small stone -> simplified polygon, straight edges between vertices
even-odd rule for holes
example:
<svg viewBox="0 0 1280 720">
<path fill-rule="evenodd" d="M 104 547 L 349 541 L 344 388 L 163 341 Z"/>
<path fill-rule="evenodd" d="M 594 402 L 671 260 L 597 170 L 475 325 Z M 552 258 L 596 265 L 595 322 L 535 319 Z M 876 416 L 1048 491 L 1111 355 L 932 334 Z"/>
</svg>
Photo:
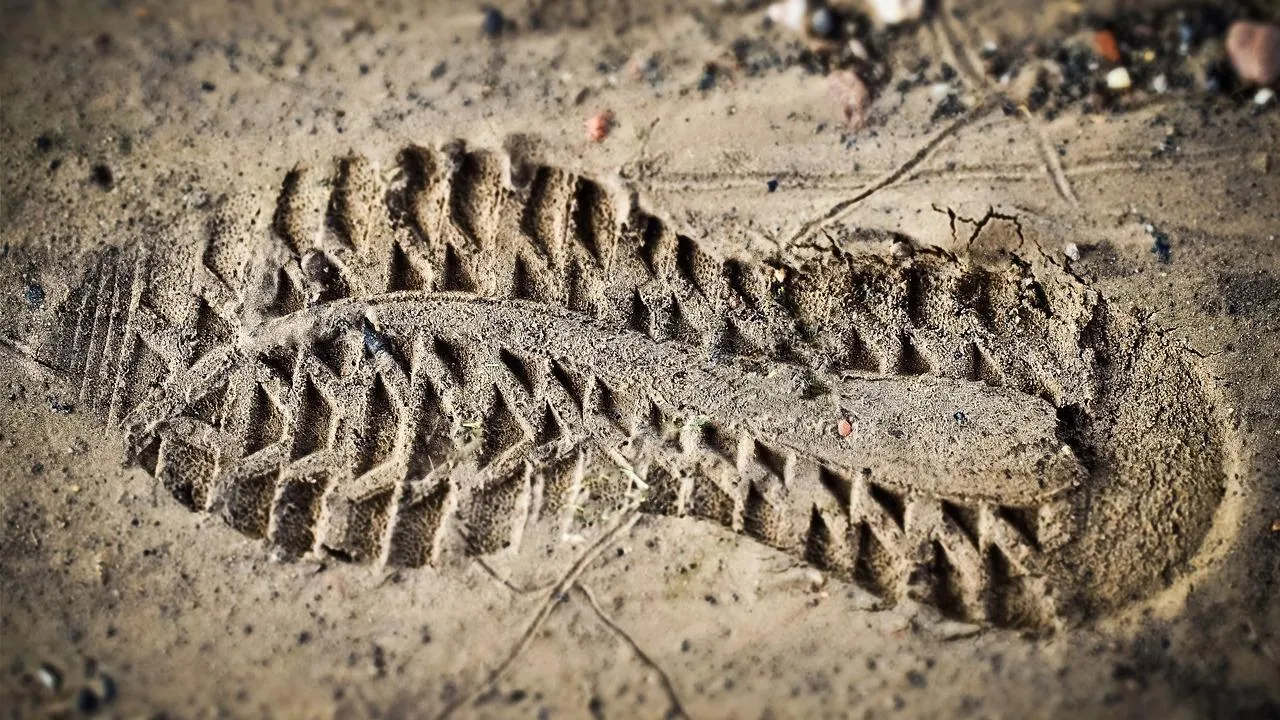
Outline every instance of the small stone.
<svg viewBox="0 0 1280 720">
<path fill-rule="evenodd" d="M 1122 58 L 1115 35 L 1109 30 L 1098 30 L 1094 36 L 1094 45 L 1098 55 L 1107 61 L 1113 63 L 1119 63 Z"/>
<path fill-rule="evenodd" d="M 42 306 L 45 300 L 46 296 L 44 289 L 38 283 L 30 283 L 26 289 L 25 293 L 27 302 L 32 309 L 36 309 Z"/>
<path fill-rule="evenodd" d="M 805 25 L 809 10 L 808 0 L 783 0 L 772 4 L 766 9 L 766 17 L 773 22 L 796 32 L 801 32 L 805 29 Z"/>
<path fill-rule="evenodd" d="M 873 15 L 879 22 L 890 25 L 921 19 L 925 9 L 925 0 L 868 0 Z"/>
<path fill-rule="evenodd" d="M 481 32 L 487 37 L 493 38 L 499 36 L 503 31 L 506 21 L 504 16 L 501 11 L 496 8 L 488 7 L 483 10 L 483 17 L 481 23 Z"/>
<path fill-rule="evenodd" d="M 588 139 L 594 142 L 602 142 L 609 134 L 612 129 L 614 122 L 614 116 L 611 110 L 604 110 L 594 115 L 587 120 L 586 125 L 586 130 Z"/>
<path fill-rule="evenodd" d="M 1262 86 L 1270 85 L 1280 78 L 1280 27 L 1272 24 L 1246 21 L 1237 21 L 1231 25 L 1227 35 L 1226 47 L 1229 58 L 1238 76 L 1244 81 Z"/>
<path fill-rule="evenodd" d="M 1073 261 L 1078 261 L 1080 258 L 1080 250 L 1077 244 L 1072 242 L 1066 242 L 1063 247 L 1063 252 L 1066 257 Z"/>
<path fill-rule="evenodd" d="M 844 418 L 840 418 L 837 424 L 837 432 L 841 438 L 845 438 L 850 437 L 853 432 L 853 426 L 851 422 Z"/>
<path fill-rule="evenodd" d="M 814 36 L 824 38 L 830 38 L 836 35 L 837 27 L 837 22 L 834 14 L 828 7 L 821 7 L 814 11 L 810 18 L 809 29 Z"/>
<path fill-rule="evenodd" d="M 1280 519 L 1276 519 L 1271 525 L 1271 532 L 1280 532 Z"/>
<path fill-rule="evenodd" d="M 1153 78 L 1151 85 L 1151 88 L 1155 93 L 1162 94 L 1168 91 L 1169 87 L 1168 77 L 1162 73 Z"/>
<path fill-rule="evenodd" d="M 1261 106 L 1265 106 L 1269 104 L 1274 100 L 1276 95 L 1274 91 L 1269 88 L 1261 88 L 1255 95 L 1253 100 L 1256 105 Z"/>
<path fill-rule="evenodd" d="M 90 181 L 106 190 L 110 190 L 114 184 L 114 177 L 112 171 L 104 164 L 96 164 L 91 168 Z"/>
<path fill-rule="evenodd" d="M 829 93 L 841 112 L 846 124 L 850 129 L 859 130 L 866 126 L 867 116 L 871 102 L 870 90 L 857 74 L 850 70 L 833 71 L 828 77 Z"/>
<path fill-rule="evenodd" d="M 779 185 L 779 181 L 775 178 L 770 178 L 766 183 L 767 189 L 770 194 L 776 191 Z"/>
<path fill-rule="evenodd" d="M 61 687 L 62 681 L 62 675 L 56 668 L 47 663 L 42 663 L 35 673 L 35 677 L 40 684 L 47 689 L 55 691 Z"/>
<path fill-rule="evenodd" d="M 1131 77 L 1127 69 L 1123 67 L 1118 67 L 1107 73 L 1105 80 L 1108 88 L 1114 90 L 1126 90 L 1130 88 L 1132 83 Z"/>
<path fill-rule="evenodd" d="M 101 707 L 101 700 L 97 694 L 89 688 L 85 687 L 80 689 L 77 693 L 74 701 L 76 709 L 83 714 L 95 714 Z"/>
</svg>

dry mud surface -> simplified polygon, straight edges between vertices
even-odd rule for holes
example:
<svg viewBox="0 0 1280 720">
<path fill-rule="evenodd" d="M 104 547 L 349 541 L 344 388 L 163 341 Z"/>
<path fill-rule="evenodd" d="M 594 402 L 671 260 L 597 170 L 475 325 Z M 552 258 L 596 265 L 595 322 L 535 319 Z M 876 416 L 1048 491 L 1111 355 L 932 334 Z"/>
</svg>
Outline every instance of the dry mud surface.
<svg viewBox="0 0 1280 720">
<path fill-rule="evenodd" d="M 954 4 L 881 39 L 877 90 L 863 129 L 848 129 L 805 42 L 761 23 L 762 9 L 723 3 L 553 2 L 503 5 L 506 24 L 485 37 L 479 8 L 432 2 L 402 5 L 4 4 L 0 90 L 0 372 L 6 387 L 0 437 L 0 711 L 6 717 L 482 717 L 1275 716 L 1280 713 L 1280 444 L 1277 114 L 1234 99 L 1180 91 L 1113 105 L 1030 110 L 982 72 L 977 47 L 1049 36 L 1081 7 L 1014 3 Z M 587 141 L 583 122 L 608 108 L 615 123 L 604 142 Z"/>
</svg>

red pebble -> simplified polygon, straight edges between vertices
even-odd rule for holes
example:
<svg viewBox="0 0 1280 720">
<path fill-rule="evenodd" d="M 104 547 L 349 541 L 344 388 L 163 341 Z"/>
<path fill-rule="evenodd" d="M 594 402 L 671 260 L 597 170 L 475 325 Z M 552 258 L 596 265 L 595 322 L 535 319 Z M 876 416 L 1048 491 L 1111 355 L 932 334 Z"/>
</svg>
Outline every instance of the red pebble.
<svg viewBox="0 0 1280 720">
<path fill-rule="evenodd" d="M 1122 58 L 1115 35 L 1109 30 L 1098 30 L 1094 36 L 1094 41 L 1095 49 L 1102 58 L 1112 63 L 1119 63 Z"/>
<path fill-rule="evenodd" d="M 1266 23 L 1238 21 L 1232 24 L 1228 32 L 1226 44 L 1229 57 L 1234 68 L 1242 80 L 1261 86 L 1271 85 L 1280 79 L 1280 27 Z"/>
<path fill-rule="evenodd" d="M 612 128 L 614 120 L 614 116 L 611 110 L 605 110 L 589 118 L 586 123 L 586 130 L 588 139 L 594 142 L 601 142 L 608 136 Z"/>
</svg>

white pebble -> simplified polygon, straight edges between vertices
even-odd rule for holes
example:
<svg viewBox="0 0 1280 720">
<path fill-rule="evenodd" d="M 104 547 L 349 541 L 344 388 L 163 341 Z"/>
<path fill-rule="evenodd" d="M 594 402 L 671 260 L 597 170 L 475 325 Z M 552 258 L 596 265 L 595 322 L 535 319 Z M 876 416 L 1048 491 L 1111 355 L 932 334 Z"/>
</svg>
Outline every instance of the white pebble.
<svg viewBox="0 0 1280 720">
<path fill-rule="evenodd" d="M 50 690 L 56 690 L 60 687 L 62 678 L 60 674 L 49 665 L 41 665 L 36 671 L 35 675 L 39 683 L 44 687 Z"/>
<path fill-rule="evenodd" d="M 1063 247 L 1063 252 L 1071 261 L 1078 261 L 1080 258 L 1080 251 L 1078 245 L 1073 242 L 1066 242 Z"/>
<path fill-rule="evenodd" d="M 1265 106 L 1274 100 L 1276 95 L 1272 89 L 1268 88 L 1263 88 L 1258 90 L 1254 97 L 1254 103 L 1259 106 Z"/>
<path fill-rule="evenodd" d="M 1168 91 L 1169 87 L 1167 76 L 1163 74 L 1158 74 L 1152 81 L 1151 87 L 1154 92 L 1162 94 Z"/>
<path fill-rule="evenodd" d="M 1132 81 L 1129 73 L 1127 69 L 1123 67 L 1117 67 L 1106 74 L 1106 84 L 1108 88 L 1115 90 L 1124 90 L 1131 87 Z"/>
<path fill-rule="evenodd" d="M 925 5 L 924 0 L 868 0 L 873 13 L 880 22 L 891 25 L 918 19 L 923 15 Z"/>
<path fill-rule="evenodd" d="M 805 28 L 809 8 L 807 0 L 783 0 L 772 4 L 766 9 L 766 16 L 774 22 L 796 32 L 802 32 Z"/>
</svg>

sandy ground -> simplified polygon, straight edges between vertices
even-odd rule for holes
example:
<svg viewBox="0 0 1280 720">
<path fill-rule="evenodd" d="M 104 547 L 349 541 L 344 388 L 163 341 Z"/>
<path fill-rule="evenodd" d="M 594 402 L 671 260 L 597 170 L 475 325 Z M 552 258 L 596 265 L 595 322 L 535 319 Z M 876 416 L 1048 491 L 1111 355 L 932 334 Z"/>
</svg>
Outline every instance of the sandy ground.
<svg viewBox="0 0 1280 720">
<path fill-rule="evenodd" d="M 986 41 L 1025 37 L 1072 15 L 1069 7 L 989 3 L 936 17 L 893 36 L 893 79 L 909 76 L 921 56 L 960 68 L 952 83 L 968 108 L 941 118 L 931 81 L 881 90 L 861 131 L 844 128 L 823 74 L 806 70 L 802 44 L 782 28 L 762 29 L 760 8 L 637 1 L 503 5 L 514 26 L 482 37 L 483 13 L 451 4 L 6 4 L 0 25 L 0 708 L 7 717 L 1268 717 L 1280 714 L 1280 357 L 1276 140 L 1280 121 L 1245 102 L 1183 94 L 1152 97 L 1120 112 L 1006 113 L 1004 92 L 961 60 Z M 128 355 L 61 335 L 80 292 L 144 248 L 147 269 L 131 277 L 160 322 L 183 328 L 172 347 L 213 332 L 190 317 L 193 292 L 215 305 L 189 258 L 215 274 L 228 266 L 240 330 L 227 347 L 264 343 L 273 309 L 253 270 L 265 262 L 316 282 L 315 256 L 287 245 L 326 213 L 356 316 L 351 386 L 395 401 L 363 416 L 356 452 L 392 463 L 413 461 L 405 438 L 377 445 L 381 421 L 410 416 L 389 373 L 378 365 L 384 343 L 399 345 L 405 388 L 417 388 L 423 351 L 410 331 L 462 332 L 531 356 L 576 352 L 580 363 L 610 388 L 611 377 L 680 408 L 661 418 L 688 427 L 690 407 L 755 430 L 753 451 L 782 481 L 744 479 L 743 494 L 718 522 L 698 508 L 707 459 L 695 460 L 692 495 L 657 510 L 656 490 L 634 502 L 597 488 L 563 533 L 543 536 L 551 459 L 516 449 L 487 466 L 465 460 L 448 475 L 450 530 L 409 536 L 407 516 L 428 523 L 432 498 L 426 485 L 325 504 L 298 534 L 281 518 L 281 485 L 258 502 L 242 486 L 203 504 L 172 448 L 148 465 L 146 442 L 129 424 L 195 385 L 163 384 L 175 358 L 121 361 L 108 392 L 94 386 L 87 358 Z M 767 323 L 796 321 L 736 286 L 712 292 L 700 268 L 756 279 L 804 322 L 798 299 L 807 277 L 827 309 L 805 341 L 817 356 L 854 341 L 834 329 L 847 314 L 873 361 L 842 377 L 832 361 L 803 374 L 795 363 L 746 342 L 658 337 L 657 323 L 611 315 L 637 292 L 650 320 L 645 271 L 607 263 L 600 214 L 638 208 L 670 243 L 676 303 L 746 327 L 745 311 Z M 972 537 L 1021 563 L 1012 547 L 1032 547 L 1027 565 L 998 573 L 988 558 L 951 567 L 964 582 L 948 595 L 927 571 L 924 591 L 880 586 L 913 582 L 910 559 L 834 560 L 838 542 L 816 543 L 808 505 L 798 501 L 810 470 L 873 465 L 871 536 L 915 537 L 934 495 L 974 509 Z M 371 315 L 364 250 L 405 230 L 376 229 L 361 211 L 421 199 L 404 217 L 498 239 L 458 261 L 426 242 L 408 310 Z M 859 284 L 915 282 L 944 288 L 882 311 L 904 314 L 908 336 L 986 338 L 999 383 L 974 368 L 950 372 L 942 354 L 921 362 Z M 588 320 L 556 250 L 537 275 L 503 237 L 525 216 L 571 238 L 606 268 L 586 280 Z M 677 453 L 588 423 L 584 400 L 576 444 L 617 448 L 582 463 L 632 489 Z M 393 175 L 407 147 L 453 176 L 453 196 Z M 469 315 L 431 292 L 498 293 L 503 272 L 515 272 L 517 300 L 490 298 L 491 314 Z M 466 389 L 453 396 L 457 408 L 507 399 L 517 429 L 545 431 L 503 391 Z M 757 71 L 734 61 L 737 38 L 764 38 L 782 57 Z M 969 271 L 1009 314 L 953 308 Z M 878 393 L 884 402 L 841 426 L 829 396 Z M 369 158 L 366 184 L 330 174 L 335 158 Z M 513 495 L 487 484 L 496 466 L 529 468 Z M 604 142 L 589 142 L 583 124 L 601 110 L 615 118 Z M 542 168 L 552 190 L 521 191 L 521 168 Z M 1033 460 L 1061 451 L 1059 485 Z M 795 534 L 760 521 L 761 506 L 799 527 Z M 820 441 L 790 438 L 812 414 Z M 769 442 L 791 443 L 795 458 L 776 462 Z M 484 415 L 476 443 L 502 436 Z M 265 416 L 224 432 L 243 440 Z"/>
</svg>

